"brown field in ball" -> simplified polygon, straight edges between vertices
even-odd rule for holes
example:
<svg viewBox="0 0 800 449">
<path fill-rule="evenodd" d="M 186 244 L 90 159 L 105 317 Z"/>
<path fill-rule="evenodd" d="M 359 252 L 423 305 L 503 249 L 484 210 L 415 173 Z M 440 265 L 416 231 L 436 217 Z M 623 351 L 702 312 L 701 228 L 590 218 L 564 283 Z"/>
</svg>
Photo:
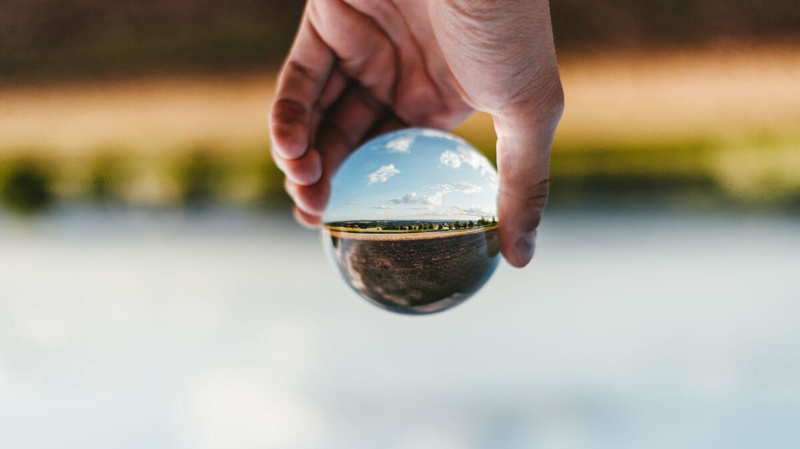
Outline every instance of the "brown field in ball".
<svg viewBox="0 0 800 449">
<path fill-rule="evenodd" d="M 325 226 L 323 233 L 326 247 L 347 283 L 358 293 L 375 304 L 396 312 L 412 314 L 423 314 L 441 311 L 459 304 L 477 292 L 489 279 L 499 263 L 499 233 L 496 225 L 471 229 L 435 231 L 412 233 L 390 232 L 347 232 L 333 226 Z"/>
</svg>

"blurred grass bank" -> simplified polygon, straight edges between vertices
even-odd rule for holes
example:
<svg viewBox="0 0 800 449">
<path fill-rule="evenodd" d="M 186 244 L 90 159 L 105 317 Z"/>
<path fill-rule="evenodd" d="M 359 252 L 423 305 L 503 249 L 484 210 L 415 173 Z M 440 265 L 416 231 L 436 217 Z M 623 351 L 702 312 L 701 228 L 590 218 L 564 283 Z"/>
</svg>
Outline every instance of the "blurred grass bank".
<svg viewBox="0 0 800 449">
<path fill-rule="evenodd" d="M 633 202 L 662 207 L 735 207 L 797 211 L 800 207 L 800 63 L 800 51 L 795 46 L 763 46 L 639 52 L 621 51 L 583 56 L 576 52 L 562 58 L 562 72 L 567 99 L 566 111 L 553 148 L 551 207 L 593 204 L 606 206 Z M 180 207 L 199 208 L 214 204 L 256 207 L 283 205 L 282 177 L 270 160 L 267 114 L 273 90 L 274 72 L 268 69 L 220 75 L 151 76 L 129 80 L 77 81 L 6 86 L 0 102 L 0 195 L 8 210 L 30 214 L 58 203 L 83 202 L 165 208 Z M 455 131 L 494 158 L 494 135 L 489 116 L 477 114 Z"/>
</svg>

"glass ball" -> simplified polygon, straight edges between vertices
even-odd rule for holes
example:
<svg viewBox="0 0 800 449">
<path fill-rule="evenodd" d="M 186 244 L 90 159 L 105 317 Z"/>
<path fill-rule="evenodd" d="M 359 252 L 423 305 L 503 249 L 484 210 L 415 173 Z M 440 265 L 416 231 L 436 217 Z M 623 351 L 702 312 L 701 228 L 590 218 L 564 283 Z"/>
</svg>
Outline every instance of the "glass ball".
<svg viewBox="0 0 800 449">
<path fill-rule="evenodd" d="M 492 164 L 472 146 L 457 136 L 439 130 L 414 128 L 390 132 L 367 142 L 350 155 L 332 179 L 331 198 L 323 219 L 323 244 L 330 259 L 349 286 L 369 301 L 391 311 L 410 314 L 428 314 L 451 308 L 475 294 L 489 279 L 499 263 L 499 234 L 496 221 L 498 176 Z"/>
</svg>

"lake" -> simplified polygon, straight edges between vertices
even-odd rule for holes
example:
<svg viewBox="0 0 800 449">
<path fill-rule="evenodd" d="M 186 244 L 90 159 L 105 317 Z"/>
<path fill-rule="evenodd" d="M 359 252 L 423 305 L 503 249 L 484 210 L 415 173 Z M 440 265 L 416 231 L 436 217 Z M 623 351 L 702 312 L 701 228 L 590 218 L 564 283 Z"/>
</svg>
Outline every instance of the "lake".
<svg viewBox="0 0 800 449">
<path fill-rule="evenodd" d="M 515 270 L 503 262 L 483 290 L 455 309 L 426 317 L 394 315 L 371 305 L 351 291 L 327 262 L 318 233 L 300 229 L 285 216 L 225 210 L 201 214 L 117 210 L 105 213 L 69 207 L 26 221 L 0 214 L 0 447 L 11 448 L 527 448 L 796 448 L 800 443 L 800 223 L 797 216 L 628 210 L 556 210 L 546 214 L 531 267 Z"/>
</svg>

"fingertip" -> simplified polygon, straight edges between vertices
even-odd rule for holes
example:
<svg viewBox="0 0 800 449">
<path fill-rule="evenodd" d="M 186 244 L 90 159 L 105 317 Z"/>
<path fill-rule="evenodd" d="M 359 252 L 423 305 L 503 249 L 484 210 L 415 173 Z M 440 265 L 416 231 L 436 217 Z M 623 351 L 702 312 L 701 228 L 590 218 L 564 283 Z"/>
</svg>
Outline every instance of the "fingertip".
<svg viewBox="0 0 800 449">
<path fill-rule="evenodd" d="M 309 149 L 300 159 L 288 160 L 281 160 L 279 165 L 286 175 L 289 180 L 298 185 L 309 186 L 319 182 L 322 176 L 323 171 L 320 153 L 315 149 Z"/>
<path fill-rule="evenodd" d="M 293 102 L 283 101 L 278 101 L 273 107 L 270 131 L 274 148 L 279 155 L 287 159 L 298 159 L 306 152 L 308 145 L 308 122 L 307 112 Z"/>
<path fill-rule="evenodd" d="M 532 259 L 535 251 L 535 245 L 536 231 L 526 233 L 511 233 L 504 239 L 501 235 L 501 249 L 504 256 L 509 264 L 517 268 L 522 268 L 528 265 Z"/>
<path fill-rule="evenodd" d="M 501 251 L 508 262 L 514 267 L 521 268 L 529 264 L 535 252 L 537 229 L 542 217 L 547 195 L 546 188 L 546 182 L 537 188 L 520 191 L 511 189 L 501 189 L 498 199 L 498 211 L 500 223 L 500 235 Z"/>
<path fill-rule="evenodd" d="M 328 185 L 322 180 L 311 186 L 305 186 L 297 184 L 287 178 L 284 185 L 287 192 L 294 201 L 297 207 L 306 213 L 312 215 L 322 216 L 327 205 L 330 190 Z"/>
<path fill-rule="evenodd" d="M 293 208 L 293 214 L 296 221 L 302 226 L 307 229 L 315 230 L 321 228 L 322 220 L 321 216 L 316 215 L 305 212 L 295 205 Z"/>
<path fill-rule="evenodd" d="M 273 145 L 277 153 L 284 158 L 289 159 L 296 159 L 302 157 L 307 148 L 308 142 L 307 137 L 302 131 L 303 127 L 297 124 L 275 123 L 271 129 L 272 139 Z"/>
</svg>

